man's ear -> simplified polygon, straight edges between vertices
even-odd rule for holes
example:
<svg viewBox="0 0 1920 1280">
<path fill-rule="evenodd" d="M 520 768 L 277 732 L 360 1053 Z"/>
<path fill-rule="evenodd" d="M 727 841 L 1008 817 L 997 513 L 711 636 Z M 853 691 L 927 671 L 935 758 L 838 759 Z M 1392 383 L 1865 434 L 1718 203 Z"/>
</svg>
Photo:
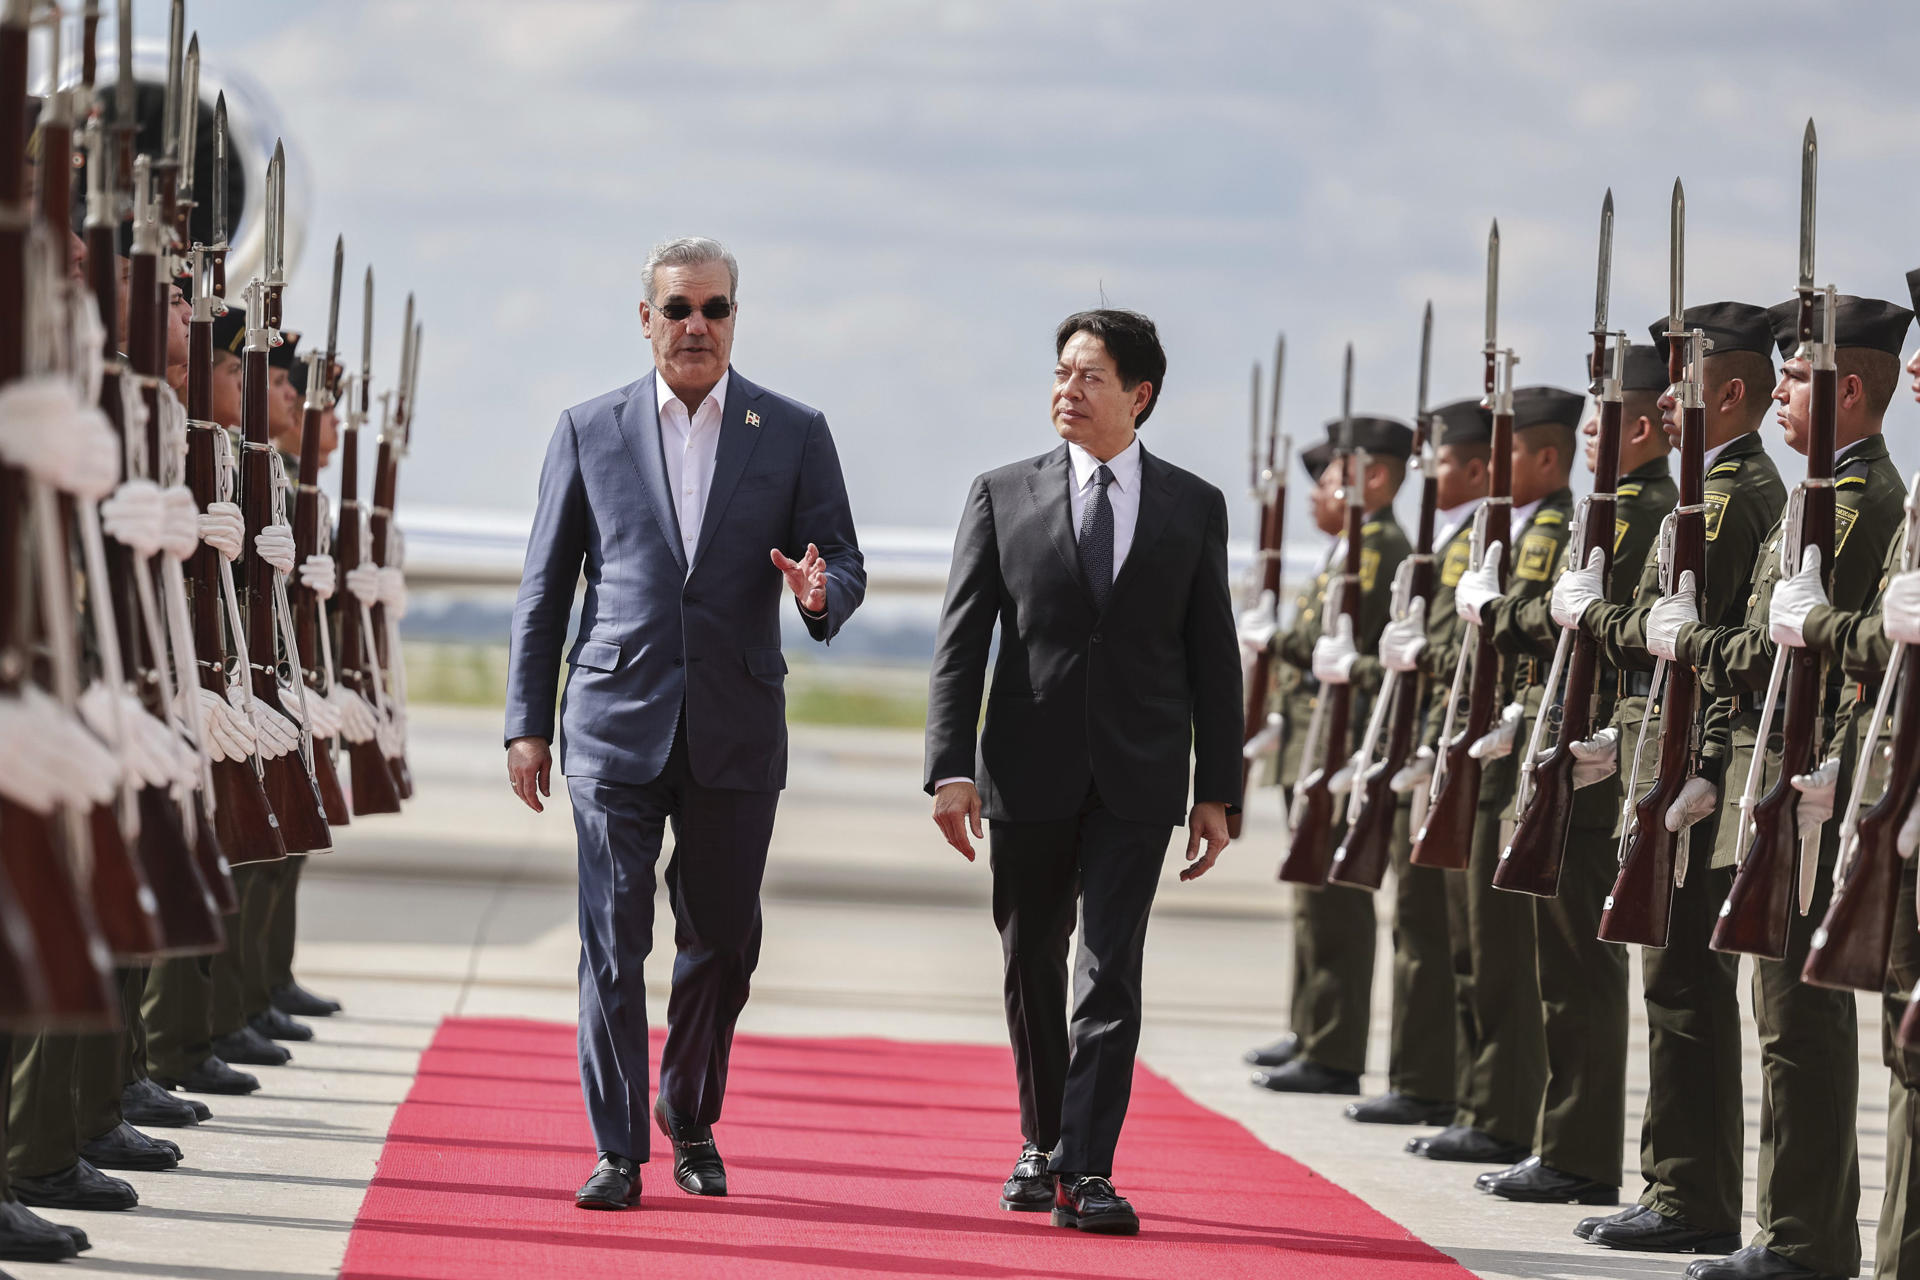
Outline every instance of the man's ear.
<svg viewBox="0 0 1920 1280">
<path fill-rule="evenodd" d="M 1152 383 L 1142 380 L 1133 390 L 1132 414 L 1136 419 L 1144 411 L 1154 395 L 1154 387 Z"/>
<path fill-rule="evenodd" d="M 1721 388 L 1719 403 L 1720 412 L 1724 414 L 1733 412 L 1747 399 L 1747 386 L 1743 378 L 1731 378 Z"/>
<path fill-rule="evenodd" d="M 1864 383 L 1858 374 L 1848 372 L 1839 378 L 1836 400 L 1836 408 L 1842 410 L 1852 410 L 1863 400 L 1865 392 Z"/>
</svg>

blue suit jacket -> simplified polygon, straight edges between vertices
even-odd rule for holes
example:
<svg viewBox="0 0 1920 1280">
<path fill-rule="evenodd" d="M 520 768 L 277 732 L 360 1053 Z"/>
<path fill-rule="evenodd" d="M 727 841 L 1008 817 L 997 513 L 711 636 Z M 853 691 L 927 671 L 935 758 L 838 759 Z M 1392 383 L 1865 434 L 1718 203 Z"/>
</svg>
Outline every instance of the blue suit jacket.
<svg viewBox="0 0 1920 1280">
<path fill-rule="evenodd" d="M 792 595 L 768 553 L 773 547 L 798 560 L 812 541 L 828 564 L 826 616 L 805 619 L 813 637 L 828 642 L 864 599 L 865 573 L 835 447 L 822 413 L 760 387 L 734 373 L 730 382 L 709 495 L 689 573 L 662 455 L 654 374 L 563 412 L 547 450 L 510 641 L 505 737 L 552 737 L 559 665 L 576 583 L 584 570 L 586 592 L 577 638 L 566 658 L 573 668 L 561 706 L 560 768 L 564 774 L 631 783 L 649 782 L 663 770 L 684 704 L 689 760 L 695 781 L 710 787 L 762 791 L 782 789 L 786 782 L 787 742 L 779 608 Z"/>
</svg>

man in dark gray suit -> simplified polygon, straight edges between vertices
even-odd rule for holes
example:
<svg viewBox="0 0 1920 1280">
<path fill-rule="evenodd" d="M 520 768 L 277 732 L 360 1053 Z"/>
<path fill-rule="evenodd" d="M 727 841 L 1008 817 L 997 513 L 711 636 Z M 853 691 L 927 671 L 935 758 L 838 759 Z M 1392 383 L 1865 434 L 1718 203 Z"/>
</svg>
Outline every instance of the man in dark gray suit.
<svg viewBox="0 0 1920 1280">
<path fill-rule="evenodd" d="M 549 792 L 556 683 L 576 585 L 584 570 L 586 589 L 561 715 L 561 757 L 578 833 L 581 1079 L 600 1161 L 575 1199 L 580 1208 L 619 1209 L 637 1202 L 648 1149 L 648 1037 L 642 967 L 653 937 L 654 868 L 670 821 L 676 844 L 666 875 L 678 943 L 655 1121 L 673 1144 L 677 1185 L 693 1195 L 725 1195 L 726 1177 L 711 1131 L 721 1112 L 734 1024 L 746 1000 L 761 938 L 759 890 L 787 757 L 779 603 L 785 586 L 814 639 L 828 642 L 863 600 L 866 577 L 834 444 L 821 413 L 749 382 L 730 369 L 738 272 L 734 257 L 715 241 L 697 238 L 664 243 L 649 254 L 640 320 L 652 347 L 655 373 L 563 412 L 547 451 L 512 631 L 505 736 L 513 791 L 536 812 Z"/>
<path fill-rule="evenodd" d="M 1165 357 L 1151 321 L 1134 312 L 1103 310 L 1072 315 L 1057 329 L 1052 421 L 1064 443 L 1049 453 L 987 473 L 974 481 L 958 533 L 932 675 L 926 742 L 926 782 L 943 835 L 971 861 L 982 816 L 990 820 L 993 903 L 1005 960 L 1005 1002 L 1016 1067 L 1024 1146 L 1000 1199 L 1007 1210 L 1052 1211 L 1054 1225 L 1133 1235 L 1139 1219 L 1111 1181 L 1113 1157 L 1129 1101 L 1141 1016 L 1141 977 L 1147 920 L 1172 830 L 1185 819 L 1190 832 L 1182 880 L 1204 874 L 1228 843 L 1227 817 L 1241 803 L 1241 673 L 1227 573 L 1225 500 L 1217 488 L 1141 449 L 1135 431 L 1151 412 L 1164 379 Z M 975 734 L 995 623 L 1001 635 L 984 729 Z M 1082 921 L 1069 1028 L 1067 955 L 1077 909 Z"/>
</svg>

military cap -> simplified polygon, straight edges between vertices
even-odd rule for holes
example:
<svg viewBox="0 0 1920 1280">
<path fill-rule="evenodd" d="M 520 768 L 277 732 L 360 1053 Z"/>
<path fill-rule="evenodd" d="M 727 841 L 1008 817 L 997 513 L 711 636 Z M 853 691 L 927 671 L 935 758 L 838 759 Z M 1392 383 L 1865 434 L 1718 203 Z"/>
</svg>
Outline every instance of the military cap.
<svg viewBox="0 0 1920 1280">
<path fill-rule="evenodd" d="M 224 315 L 216 316 L 211 325 L 212 342 L 214 351 L 224 351 L 237 357 L 244 350 L 247 319 L 245 308 L 237 303 L 230 303 Z"/>
<path fill-rule="evenodd" d="M 1413 435 L 1412 429 L 1404 423 L 1390 418 L 1356 415 L 1351 419 L 1354 446 L 1374 456 L 1405 459 L 1411 456 Z M 1340 442 L 1343 419 L 1336 418 L 1329 421 L 1326 428 L 1329 442 L 1337 448 Z"/>
<path fill-rule="evenodd" d="M 268 367 L 291 370 L 296 364 L 296 350 L 302 335 L 297 331 L 282 330 L 283 341 L 280 346 L 270 348 L 268 352 Z"/>
<path fill-rule="evenodd" d="M 1663 345 L 1630 344 L 1627 351 L 1622 389 L 1626 391 L 1663 391 L 1670 385 L 1667 348 Z"/>
<path fill-rule="evenodd" d="M 1738 351 L 1747 351 L 1771 357 L 1773 345 L 1773 333 L 1767 309 L 1745 303 L 1725 301 L 1688 307 L 1681 318 L 1685 330 L 1702 329 L 1709 343 L 1708 354 L 1715 355 Z M 1664 315 L 1648 326 L 1654 343 L 1663 353 L 1667 350 L 1669 317 Z"/>
<path fill-rule="evenodd" d="M 1491 440 L 1491 413 L 1479 400 L 1469 398 L 1445 404 L 1431 411 L 1436 423 L 1438 446 L 1457 445 L 1489 444 Z"/>
<path fill-rule="evenodd" d="M 1556 425 L 1578 429 L 1586 401 L 1583 394 L 1544 385 L 1516 388 L 1512 394 L 1515 431 L 1541 426 Z"/>
<path fill-rule="evenodd" d="M 1840 348 L 1864 348 L 1882 351 L 1898 357 L 1915 312 L 1891 302 L 1848 295 L 1837 295 L 1835 311 L 1835 345 Z M 1797 297 L 1768 308 L 1774 338 L 1783 359 L 1791 359 L 1799 345 L 1799 301 Z M 1817 341 L 1824 332 L 1824 295 L 1815 298 L 1813 331 Z"/>
<path fill-rule="evenodd" d="M 1914 302 L 1916 312 L 1920 312 L 1920 267 L 1906 273 L 1906 278 L 1911 297 Z"/>
<path fill-rule="evenodd" d="M 1333 452 L 1333 445 L 1327 441 L 1323 441 L 1301 450 L 1299 454 L 1300 461 L 1310 480 L 1317 484 L 1322 474 L 1330 463 Z"/>
<path fill-rule="evenodd" d="M 289 368 L 289 380 L 293 387 L 304 397 L 308 384 L 308 363 L 303 359 L 294 362 Z"/>
</svg>

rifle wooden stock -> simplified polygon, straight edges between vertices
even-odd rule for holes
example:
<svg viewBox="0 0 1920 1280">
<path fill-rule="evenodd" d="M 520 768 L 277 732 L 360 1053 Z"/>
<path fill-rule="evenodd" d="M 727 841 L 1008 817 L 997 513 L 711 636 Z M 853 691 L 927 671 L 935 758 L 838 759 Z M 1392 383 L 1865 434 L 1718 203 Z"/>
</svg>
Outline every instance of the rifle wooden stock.
<svg viewBox="0 0 1920 1280">
<path fill-rule="evenodd" d="M 384 432 L 377 450 L 374 499 L 370 522 L 373 561 L 384 568 L 389 563 L 392 514 L 397 484 L 398 454 Z M 395 664 L 404 660 L 390 645 L 385 603 L 374 603 L 370 610 L 373 626 L 372 642 L 382 671 L 388 678 L 388 690 L 397 693 L 398 683 L 392 676 Z M 403 800 L 411 798 L 413 791 L 410 769 L 403 749 L 399 754 L 388 757 L 398 796 Z M 404 419 L 404 405 L 395 418 L 397 432 Z"/>
<path fill-rule="evenodd" d="M 66 851 L 55 822 L 0 798 L 0 829 L 7 833 L 0 841 L 0 864 L 33 931 L 39 975 L 52 999 L 36 1026 L 69 1030 L 119 1028 L 119 1003 L 109 954 L 101 941 L 89 905 L 70 876 Z"/>
<path fill-rule="evenodd" d="M 1753 835 L 1722 910 L 1710 944 L 1717 950 L 1778 959 L 1785 957 L 1798 882 L 1799 835 L 1797 817 L 1800 793 L 1792 785 L 1793 777 L 1811 770 L 1818 747 L 1825 696 L 1824 661 L 1817 652 L 1795 647 L 1787 653 L 1780 771 L 1770 792 L 1753 808 Z M 1810 376 L 1808 482 L 1801 490 L 1802 549 L 1811 546 L 1820 551 L 1822 586 L 1830 594 L 1835 527 L 1835 504 L 1832 483 L 1837 381 L 1835 370 L 1815 368 Z M 1783 579 L 1799 571 L 1799 564 L 1785 562 L 1791 552 L 1782 536 L 1780 573 Z M 1755 762 L 1762 760 L 1766 742 L 1755 743 Z"/>
<path fill-rule="evenodd" d="M 37 941 L 18 894 L 5 875 L 4 860 L 0 860 L 0 1028 L 33 1028 L 49 1011 L 53 1002 L 52 992 L 39 963 Z"/>
<path fill-rule="evenodd" d="M 317 480 L 320 467 L 319 446 L 322 412 L 318 407 L 304 410 L 300 454 L 300 481 L 297 487 L 293 518 L 297 563 L 302 563 L 318 550 L 319 506 Z M 288 594 L 293 610 L 299 669 L 310 690 L 326 691 L 328 681 L 319 650 L 318 629 L 325 624 L 321 600 L 296 576 L 288 582 Z M 349 823 L 351 812 L 336 770 L 329 739 L 313 738 L 313 776 L 329 827 Z"/>
<path fill-rule="evenodd" d="M 401 808 L 401 797 L 392 767 L 376 739 L 347 743 L 352 809 L 355 816 L 397 813 Z M 361 523 L 357 491 L 359 430 L 353 425 L 342 431 L 341 534 L 337 541 L 341 580 L 359 564 Z M 341 609 L 340 678 L 371 705 L 377 706 L 378 693 L 369 657 L 373 641 L 363 628 L 364 615 L 356 602 L 349 602 Z M 363 382 L 361 411 L 364 415 L 366 390 Z"/>
<path fill-rule="evenodd" d="M 1270 593 L 1278 602 L 1282 567 L 1281 546 L 1284 530 L 1286 485 L 1282 482 L 1263 506 L 1258 548 L 1260 593 L 1255 603 Z M 1265 728 L 1269 687 L 1272 677 L 1272 648 L 1270 643 L 1255 655 L 1244 692 L 1243 745 L 1252 741 Z M 1253 760 L 1242 757 L 1242 795 L 1246 795 L 1251 782 Z M 1229 820 L 1231 837 L 1238 838 L 1244 814 L 1235 814 Z"/>
<path fill-rule="evenodd" d="M 133 857 L 122 832 L 117 809 L 112 804 L 93 807 L 88 822 L 94 856 L 88 889 L 102 938 L 117 963 L 160 953 L 164 942 L 154 894 L 141 865 Z"/>
</svg>

